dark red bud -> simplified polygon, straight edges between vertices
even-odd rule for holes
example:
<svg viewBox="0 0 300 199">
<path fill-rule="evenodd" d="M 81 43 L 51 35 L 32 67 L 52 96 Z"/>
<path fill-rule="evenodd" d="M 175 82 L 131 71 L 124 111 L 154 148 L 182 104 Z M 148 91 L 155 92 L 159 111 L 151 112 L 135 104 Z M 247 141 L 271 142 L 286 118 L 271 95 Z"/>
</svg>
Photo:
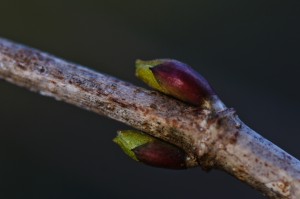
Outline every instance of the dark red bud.
<svg viewBox="0 0 300 199">
<path fill-rule="evenodd" d="M 155 140 L 155 141 L 145 144 L 135 148 L 132 150 L 139 161 L 151 166 L 164 168 L 173 169 L 185 169 L 186 167 L 185 160 L 186 162 L 186 153 L 181 149 L 177 147 L 167 143 L 161 141 Z"/>
<path fill-rule="evenodd" d="M 150 69 L 153 73 L 157 81 L 160 85 L 162 87 L 169 92 L 169 94 L 179 99 L 194 105 L 198 106 L 202 106 L 205 100 L 211 96 L 216 94 L 215 93 L 208 83 L 207 80 L 189 66 L 181 62 L 174 60 L 167 60 L 162 63 L 151 68 Z"/>
</svg>

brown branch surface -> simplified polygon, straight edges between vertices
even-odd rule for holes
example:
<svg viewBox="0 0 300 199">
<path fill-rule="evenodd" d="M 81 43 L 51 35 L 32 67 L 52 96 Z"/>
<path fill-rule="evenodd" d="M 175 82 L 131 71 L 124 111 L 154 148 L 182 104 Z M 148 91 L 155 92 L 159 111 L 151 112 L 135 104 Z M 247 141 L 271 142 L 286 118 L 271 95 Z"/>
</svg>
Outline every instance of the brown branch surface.
<svg viewBox="0 0 300 199">
<path fill-rule="evenodd" d="M 224 170 L 258 190 L 270 198 L 300 199 L 300 162 L 287 153 L 256 133 L 239 120 L 233 109 L 228 109 L 215 113 L 185 104 L 154 91 L 149 91 L 131 84 L 72 63 L 70 63 L 50 55 L 31 48 L 8 41 L 0 38 L 0 78 L 12 83 L 47 96 L 57 99 L 114 119 L 129 125 L 182 148 L 188 153 L 187 164 L 191 166 L 200 166 L 206 170 L 214 168 Z"/>
</svg>

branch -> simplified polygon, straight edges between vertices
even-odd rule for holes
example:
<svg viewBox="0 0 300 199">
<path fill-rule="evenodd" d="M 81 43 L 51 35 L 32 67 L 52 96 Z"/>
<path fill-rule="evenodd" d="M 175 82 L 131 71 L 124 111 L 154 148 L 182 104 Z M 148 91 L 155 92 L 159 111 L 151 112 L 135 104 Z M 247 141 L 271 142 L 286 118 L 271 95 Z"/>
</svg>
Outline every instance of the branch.
<svg viewBox="0 0 300 199">
<path fill-rule="evenodd" d="M 0 78 L 12 83 L 47 96 L 60 100 L 111 118 L 129 125 L 135 128 L 180 147 L 188 154 L 187 162 L 188 166 L 200 166 L 206 170 L 214 168 L 224 170 L 258 190 L 268 197 L 273 198 L 295 199 L 300 197 L 300 162 L 295 158 L 259 135 L 240 121 L 234 110 L 226 108 L 222 111 L 215 113 L 197 107 L 191 106 L 156 92 L 143 89 L 117 79 L 60 59 L 50 55 L 28 47 L 13 43 L 0 37 Z"/>
</svg>

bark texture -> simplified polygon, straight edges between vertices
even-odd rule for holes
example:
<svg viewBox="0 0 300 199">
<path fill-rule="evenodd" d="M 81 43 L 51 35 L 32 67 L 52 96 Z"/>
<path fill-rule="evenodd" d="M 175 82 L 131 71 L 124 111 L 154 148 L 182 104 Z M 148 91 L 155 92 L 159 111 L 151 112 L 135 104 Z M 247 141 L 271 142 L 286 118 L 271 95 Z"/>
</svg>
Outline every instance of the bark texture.
<svg viewBox="0 0 300 199">
<path fill-rule="evenodd" d="M 234 176 L 250 185 L 270 198 L 291 199 L 300 199 L 300 162 L 296 159 L 246 126 L 238 117 L 233 109 L 228 109 L 215 113 L 196 107 L 191 106 L 156 92 L 137 87 L 131 84 L 55 57 L 31 48 L 0 38 L 0 78 L 12 83 L 47 96 L 57 99 L 114 119 L 178 146 L 187 152 L 188 156 L 187 161 L 188 166 L 199 166 L 207 170 L 214 168 L 224 170 Z"/>
</svg>

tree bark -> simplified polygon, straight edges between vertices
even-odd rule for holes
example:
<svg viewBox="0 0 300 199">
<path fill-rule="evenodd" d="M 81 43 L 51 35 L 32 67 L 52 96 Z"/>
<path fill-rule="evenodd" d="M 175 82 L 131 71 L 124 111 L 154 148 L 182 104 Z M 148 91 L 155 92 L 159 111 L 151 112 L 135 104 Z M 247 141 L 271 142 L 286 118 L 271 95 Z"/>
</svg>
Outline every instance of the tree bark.
<svg viewBox="0 0 300 199">
<path fill-rule="evenodd" d="M 0 78 L 12 83 L 47 96 L 60 100 L 111 118 L 124 123 L 177 146 L 185 150 L 188 155 L 187 162 L 188 166 L 200 166 L 206 170 L 215 168 L 223 170 L 240 179 L 270 198 L 291 199 L 300 199 L 300 162 L 296 159 L 255 132 L 240 121 L 234 110 L 226 108 L 222 111 L 215 113 L 189 105 L 154 91 L 149 91 L 131 84 L 63 60 L 31 48 L 0 38 Z"/>
</svg>

